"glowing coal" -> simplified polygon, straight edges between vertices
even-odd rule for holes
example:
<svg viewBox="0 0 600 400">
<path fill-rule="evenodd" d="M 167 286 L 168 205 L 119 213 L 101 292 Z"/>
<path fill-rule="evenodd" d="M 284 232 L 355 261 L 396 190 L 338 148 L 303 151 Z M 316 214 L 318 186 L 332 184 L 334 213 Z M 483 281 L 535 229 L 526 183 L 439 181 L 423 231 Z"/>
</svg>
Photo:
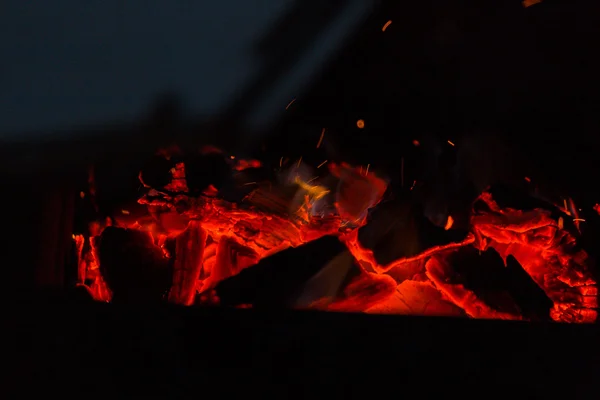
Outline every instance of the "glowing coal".
<svg viewBox="0 0 600 400">
<path fill-rule="evenodd" d="M 365 168 L 331 162 L 327 164 L 328 175 L 319 177 L 311 176 L 316 170 L 299 162 L 279 174 L 279 180 L 245 182 L 241 178 L 262 167 L 261 162 L 240 160 L 211 148 L 210 154 L 223 157 L 237 181 L 236 186 L 242 194 L 239 201 L 225 200 L 224 189 L 206 180 L 199 188 L 197 179 L 193 186 L 200 191 L 190 193 L 188 164 L 170 155 L 164 156 L 170 179 L 162 185 L 153 186 L 148 182 L 162 182 L 146 170 L 139 173 L 144 192 L 138 202 L 148 207 L 148 216 L 134 218 L 127 214 L 115 216 L 110 221 L 114 229 L 134 230 L 149 238 L 143 244 L 155 246 L 153 257 L 164 257 L 174 273 L 167 298 L 172 302 L 187 305 L 219 302 L 213 291 L 220 282 L 233 279 L 262 260 L 290 248 L 298 248 L 325 236 L 336 236 L 347 248 L 351 257 L 341 257 L 334 270 L 319 274 L 312 281 L 315 287 L 336 287 L 335 295 L 330 291 L 320 300 L 302 293 L 295 306 L 322 310 L 403 314 L 469 316 L 474 318 L 527 319 L 551 319 L 566 322 L 593 322 L 597 315 L 597 288 L 587 254 L 576 246 L 577 232 L 570 233 L 559 221 L 566 216 L 552 206 L 524 211 L 498 205 L 490 193 L 485 192 L 475 202 L 470 221 L 470 232 L 460 240 L 448 241 L 393 260 L 385 264 L 378 262 L 372 250 L 359 241 L 358 228 L 368 223 L 368 212 L 379 204 L 387 190 L 387 182 Z M 493 248 L 501 258 L 515 260 L 530 278 L 531 284 L 511 284 L 506 288 L 491 286 L 458 263 L 478 257 L 464 255 Z M 102 242 L 106 224 L 98 225 L 86 236 L 75 236 L 78 251 L 80 284 L 87 284 L 97 300 L 110 301 L 111 295 L 99 272 L 110 266 L 100 264 L 95 247 L 96 241 Z M 548 311 L 523 305 L 521 290 L 529 290 L 541 299 L 540 304 L 550 304 Z M 104 254 L 119 254 L 119 249 L 105 249 Z M 319 282 L 320 278 L 337 280 L 336 282 Z M 530 288 L 532 284 L 540 288 L 540 294 Z M 120 235 L 134 238 L 140 235 Z"/>
</svg>

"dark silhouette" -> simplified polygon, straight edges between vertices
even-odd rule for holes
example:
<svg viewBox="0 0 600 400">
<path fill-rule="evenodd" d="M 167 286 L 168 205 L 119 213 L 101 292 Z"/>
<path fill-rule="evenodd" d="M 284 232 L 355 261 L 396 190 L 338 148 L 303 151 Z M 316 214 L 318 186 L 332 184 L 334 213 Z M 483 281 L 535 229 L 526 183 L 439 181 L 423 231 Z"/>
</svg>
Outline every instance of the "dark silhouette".
<svg viewBox="0 0 600 400">
<path fill-rule="evenodd" d="M 87 287 L 83 285 L 77 285 L 74 287 L 66 289 L 68 299 L 72 302 L 79 304 L 90 304 L 94 302 L 94 298 Z"/>
<path fill-rule="evenodd" d="M 108 227 L 96 241 L 100 263 L 100 270 L 102 275 L 113 294 L 112 302 L 120 304 L 138 304 L 159 303 L 164 299 L 165 295 L 171 284 L 171 272 L 168 261 L 164 256 L 159 247 L 155 246 L 150 235 L 145 232 L 112 227 Z"/>
</svg>

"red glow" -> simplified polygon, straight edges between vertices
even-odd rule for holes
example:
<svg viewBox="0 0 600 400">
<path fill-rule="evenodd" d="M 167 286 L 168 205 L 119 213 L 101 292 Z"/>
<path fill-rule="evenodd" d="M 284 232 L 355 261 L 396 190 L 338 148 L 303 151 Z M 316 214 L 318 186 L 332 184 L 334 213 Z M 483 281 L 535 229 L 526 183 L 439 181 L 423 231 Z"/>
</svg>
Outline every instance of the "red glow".
<svg viewBox="0 0 600 400">
<path fill-rule="evenodd" d="M 577 249 L 575 237 L 565 230 L 558 227 L 559 223 L 550 217 L 550 212 L 538 209 L 528 212 L 511 209 L 500 209 L 488 193 L 483 193 L 480 198 L 492 212 L 472 215 L 472 223 L 476 235 L 479 239 L 476 246 L 481 249 L 492 247 L 504 258 L 511 254 L 516 259 L 553 302 L 554 307 L 550 314 L 554 320 L 568 322 L 594 322 L 597 316 L 597 285 L 588 266 L 588 256 L 585 251 Z"/>
<path fill-rule="evenodd" d="M 153 236 L 155 244 L 161 248 L 165 257 L 173 257 L 174 277 L 168 300 L 174 303 L 189 305 L 199 302 L 214 303 L 219 301 L 213 290 L 219 282 L 236 275 L 267 257 L 291 247 L 297 247 L 327 235 L 337 236 L 348 248 L 361 272 L 348 283 L 339 297 L 315 302 L 311 308 L 333 311 L 457 316 L 466 315 L 473 318 L 524 319 L 520 312 L 496 309 L 457 279 L 450 257 L 469 245 L 483 251 L 493 247 L 505 260 L 511 254 L 554 304 L 549 317 L 560 322 L 594 322 L 597 317 L 597 286 L 589 268 L 587 253 L 575 247 L 575 237 L 551 218 L 549 211 L 538 209 L 528 212 L 499 207 L 489 193 L 483 193 L 477 200 L 487 206 L 487 211 L 472 212 L 470 233 L 463 241 L 430 248 L 417 255 L 395 260 L 386 265 L 378 264 L 372 250 L 363 247 L 358 238 L 358 227 L 366 223 L 366 210 L 375 207 L 381 200 L 387 188 L 386 182 L 373 173 L 363 174 L 361 169 L 333 162 L 328 164 L 329 170 L 340 181 L 335 206 L 338 213 L 325 217 L 312 215 L 305 211 L 301 219 L 294 213 L 286 214 L 288 208 L 282 197 L 271 189 L 265 190 L 258 188 L 237 205 L 218 198 L 218 189 L 211 186 L 198 198 L 189 197 L 184 164 L 178 162 L 171 171 L 172 181 L 167 187 L 151 190 L 138 201 L 151 209 L 151 218 L 117 222 L 124 227 L 144 230 Z M 102 224 L 90 226 L 90 236 L 74 235 L 79 260 L 78 283 L 87 285 L 96 300 L 109 301 L 111 295 L 99 272 L 94 240 L 102 231 Z M 259 161 L 234 160 L 232 170 L 261 167 Z M 175 254 L 169 254 L 166 247 L 167 240 L 175 240 Z M 205 148 L 206 152 L 216 153 L 219 149 Z M 452 227 L 450 218 L 447 229 Z"/>
<path fill-rule="evenodd" d="M 98 301 L 110 301 L 111 297 L 111 293 L 99 272 L 99 266 L 97 259 L 94 243 L 94 237 L 84 237 L 84 235 L 74 235 L 78 257 L 78 284 L 86 286 L 93 298 Z"/>
<path fill-rule="evenodd" d="M 245 160 L 241 159 L 236 161 L 234 168 L 237 171 L 242 171 L 251 168 L 259 168 L 263 165 L 260 161 L 256 160 Z"/>
</svg>

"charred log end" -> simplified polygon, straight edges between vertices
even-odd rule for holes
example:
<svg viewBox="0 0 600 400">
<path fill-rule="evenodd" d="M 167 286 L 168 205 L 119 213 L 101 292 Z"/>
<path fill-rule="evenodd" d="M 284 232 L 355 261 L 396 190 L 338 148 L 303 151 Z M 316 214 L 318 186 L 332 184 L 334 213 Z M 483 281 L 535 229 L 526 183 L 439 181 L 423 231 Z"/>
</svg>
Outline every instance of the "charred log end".
<svg viewBox="0 0 600 400">
<path fill-rule="evenodd" d="M 152 237 L 146 232 L 135 230 L 111 227 L 107 227 L 95 241 L 101 276 L 113 293 L 112 301 L 126 303 L 149 303 L 161 301 L 171 282 L 169 263 L 160 248 L 154 244 Z"/>
<path fill-rule="evenodd" d="M 227 306 L 250 305 L 263 308 L 280 308 L 287 307 L 292 303 L 304 284 L 319 271 L 331 259 L 344 250 L 343 244 L 336 237 L 323 237 L 304 245 L 290 248 L 263 259 L 251 268 L 245 269 L 238 274 L 222 281 L 216 285 L 216 292 L 221 301 L 221 305 Z"/>
</svg>

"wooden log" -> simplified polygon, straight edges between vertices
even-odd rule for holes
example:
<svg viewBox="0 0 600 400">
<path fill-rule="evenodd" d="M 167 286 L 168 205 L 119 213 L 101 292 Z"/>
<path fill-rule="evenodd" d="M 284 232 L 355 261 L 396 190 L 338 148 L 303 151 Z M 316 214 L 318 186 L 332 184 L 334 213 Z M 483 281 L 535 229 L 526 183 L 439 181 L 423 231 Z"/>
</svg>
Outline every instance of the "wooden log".
<svg viewBox="0 0 600 400">
<path fill-rule="evenodd" d="M 191 220 L 187 229 L 176 238 L 176 248 L 174 266 L 173 285 L 169 294 L 169 301 L 176 304 L 189 305 L 193 304 L 196 292 L 196 282 L 199 278 L 203 263 L 205 246 L 207 237 L 206 231 L 202 227 L 200 222 L 196 220 Z"/>
<path fill-rule="evenodd" d="M 483 250 L 488 247 L 493 247 L 505 260 L 510 254 L 520 263 L 523 268 L 544 291 L 554 304 L 551 316 L 555 321 L 570 322 L 594 322 L 597 317 L 597 284 L 590 267 L 590 261 L 586 252 L 576 247 L 576 237 L 560 227 L 558 221 L 552 219 L 549 211 L 541 209 L 525 212 L 507 208 L 502 210 L 489 194 L 484 193 L 478 200 L 486 203 L 490 211 L 474 215 L 471 220 L 476 235 L 479 239 L 476 245 Z"/>
<path fill-rule="evenodd" d="M 209 277 L 205 281 L 202 287 L 202 291 L 214 288 L 217 283 L 232 276 L 236 275 L 244 269 L 256 264 L 260 259 L 259 255 L 251 249 L 238 243 L 233 237 L 223 236 L 219 241 L 216 252 L 216 258 Z"/>
</svg>

